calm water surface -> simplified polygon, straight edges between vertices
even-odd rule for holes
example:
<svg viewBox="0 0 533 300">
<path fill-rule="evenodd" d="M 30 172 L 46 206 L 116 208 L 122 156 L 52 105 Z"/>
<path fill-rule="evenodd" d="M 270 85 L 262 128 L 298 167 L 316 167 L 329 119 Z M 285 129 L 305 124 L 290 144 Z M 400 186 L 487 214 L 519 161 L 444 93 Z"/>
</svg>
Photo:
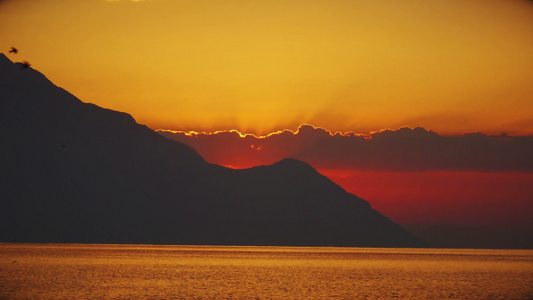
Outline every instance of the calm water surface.
<svg viewBox="0 0 533 300">
<path fill-rule="evenodd" d="M 0 244 L 0 299 L 324 299 L 328 298 L 351 299 L 508 299 L 533 299 L 533 250 L 388 249 L 380 248 L 342 248 L 183 246 L 123 245 L 40 244 Z"/>
</svg>

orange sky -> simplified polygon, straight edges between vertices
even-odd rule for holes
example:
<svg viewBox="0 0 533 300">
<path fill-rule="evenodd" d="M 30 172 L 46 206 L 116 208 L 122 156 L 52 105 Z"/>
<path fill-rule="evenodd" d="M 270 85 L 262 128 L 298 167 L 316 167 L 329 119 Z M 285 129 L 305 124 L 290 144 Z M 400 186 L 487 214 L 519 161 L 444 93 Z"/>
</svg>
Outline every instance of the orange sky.
<svg viewBox="0 0 533 300">
<path fill-rule="evenodd" d="M 219 1 L 201 1 L 156 0 L 134 1 L 76 0 L 1 0 L 0 5 L 0 52 L 7 53 L 12 45 L 21 52 L 7 56 L 14 61 L 26 60 L 55 83 L 74 94 L 83 101 L 132 114 L 137 121 L 152 128 L 205 131 L 231 129 L 262 134 L 285 128 L 295 130 L 299 124 L 308 123 L 335 131 L 352 131 L 366 133 L 379 129 L 421 126 L 445 135 L 467 132 L 533 134 L 533 2 L 526 0 L 397 0 Z"/>
</svg>

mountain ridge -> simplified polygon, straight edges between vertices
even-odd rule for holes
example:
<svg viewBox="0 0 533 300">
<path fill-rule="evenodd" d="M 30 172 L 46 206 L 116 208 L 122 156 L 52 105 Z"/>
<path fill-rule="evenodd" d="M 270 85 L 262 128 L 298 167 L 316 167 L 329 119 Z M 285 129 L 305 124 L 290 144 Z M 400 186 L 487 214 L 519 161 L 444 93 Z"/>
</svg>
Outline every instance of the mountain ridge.
<svg viewBox="0 0 533 300">
<path fill-rule="evenodd" d="M 63 242 L 110 243 L 257 245 L 422 247 L 426 244 L 370 207 L 367 202 L 347 192 L 304 162 L 287 158 L 272 165 L 240 170 L 234 170 L 207 163 L 195 150 L 181 143 L 167 139 L 143 125 L 137 124 L 131 115 L 84 103 L 68 92 L 56 86 L 42 74 L 30 67 L 21 69 L 0 53 L 0 78 L 4 84 L 0 85 L 0 135 L 3 141 L 0 147 L 2 171 L 0 175 L 0 202 L 3 208 L 0 214 L 0 242 Z"/>
</svg>

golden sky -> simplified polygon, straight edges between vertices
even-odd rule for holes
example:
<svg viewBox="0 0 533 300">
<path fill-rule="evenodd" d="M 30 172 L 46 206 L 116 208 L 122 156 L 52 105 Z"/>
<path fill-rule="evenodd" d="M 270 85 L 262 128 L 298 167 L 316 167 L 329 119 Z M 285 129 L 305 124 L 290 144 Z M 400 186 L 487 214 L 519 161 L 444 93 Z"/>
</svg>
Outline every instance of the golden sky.
<svg viewBox="0 0 533 300">
<path fill-rule="evenodd" d="M 335 131 L 352 131 L 364 133 L 379 129 L 421 126 L 445 135 L 472 132 L 522 134 L 533 134 L 533 0 L 311 0 L 257 1 L 247 0 L 209 1 L 155 0 L 135 1 L 75 0 L 0 0 L 0 50 L 14 61 L 26 60 L 55 83 L 84 101 L 132 114 L 137 121 L 152 128 L 205 131 L 231 129 L 260 134 L 283 129 L 296 129 L 300 123 L 308 123 Z M 20 49 L 17 55 L 7 53 L 12 45 Z"/>
</svg>

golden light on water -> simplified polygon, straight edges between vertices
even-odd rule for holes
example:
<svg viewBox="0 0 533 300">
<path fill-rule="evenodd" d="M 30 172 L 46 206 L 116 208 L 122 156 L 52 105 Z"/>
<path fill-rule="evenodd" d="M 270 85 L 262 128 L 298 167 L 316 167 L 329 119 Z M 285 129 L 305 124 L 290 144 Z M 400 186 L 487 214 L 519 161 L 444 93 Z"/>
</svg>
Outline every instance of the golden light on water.
<svg viewBox="0 0 533 300">
<path fill-rule="evenodd" d="M 476 299 L 500 298 L 511 299 L 530 299 L 533 295 L 531 284 L 533 277 L 533 250 L 417 249 L 265 247 L 114 245 L 0 244 L 0 298 L 15 299 L 147 298 L 206 299 L 321 299 L 332 297 L 347 299 L 374 298 L 441 299 L 450 297 Z"/>
</svg>

